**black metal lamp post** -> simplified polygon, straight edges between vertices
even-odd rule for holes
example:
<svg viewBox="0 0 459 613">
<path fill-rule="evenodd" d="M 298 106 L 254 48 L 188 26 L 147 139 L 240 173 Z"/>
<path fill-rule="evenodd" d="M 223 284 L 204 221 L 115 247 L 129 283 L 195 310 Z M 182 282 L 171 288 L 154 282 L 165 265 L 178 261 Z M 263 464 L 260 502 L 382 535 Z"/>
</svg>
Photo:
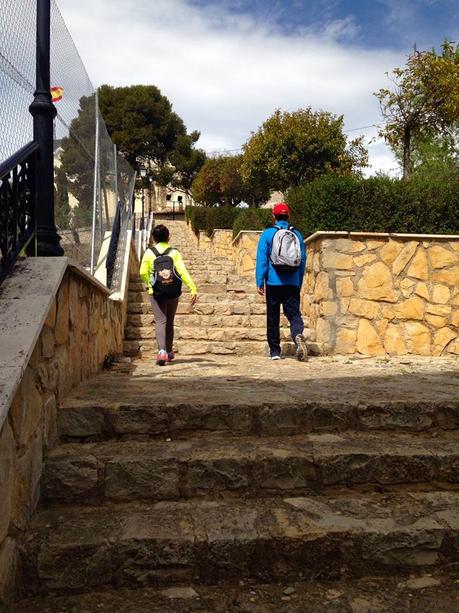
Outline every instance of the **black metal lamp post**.
<svg viewBox="0 0 459 613">
<path fill-rule="evenodd" d="M 33 101 L 29 108 L 33 118 L 34 139 L 39 146 L 37 157 L 36 174 L 36 222 L 37 226 L 36 255 L 41 256 L 60 256 L 65 253 L 60 245 L 60 237 L 57 233 L 54 212 L 54 175 L 53 152 L 53 121 L 56 115 L 56 110 L 52 102 L 50 90 L 50 0 L 37 0 L 37 28 L 36 51 L 36 88 Z"/>
</svg>

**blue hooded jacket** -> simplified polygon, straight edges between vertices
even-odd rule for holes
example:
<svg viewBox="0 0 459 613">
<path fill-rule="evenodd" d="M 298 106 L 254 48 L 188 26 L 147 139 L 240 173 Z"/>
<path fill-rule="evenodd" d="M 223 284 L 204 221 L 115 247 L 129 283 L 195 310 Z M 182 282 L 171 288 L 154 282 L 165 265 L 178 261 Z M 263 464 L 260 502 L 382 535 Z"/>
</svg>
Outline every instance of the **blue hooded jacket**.
<svg viewBox="0 0 459 613">
<path fill-rule="evenodd" d="M 294 230 L 300 240 L 302 256 L 300 267 L 291 272 L 283 273 L 276 271 L 270 259 L 270 255 L 274 236 L 277 230 L 274 226 L 265 230 L 260 237 L 258 244 L 256 264 L 256 283 L 258 288 L 264 287 L 264 285 L 285 285 L 302 286 L 306 263 L 306 250 L 303 237 L 297 229 Z M 287 228 L 291 225 L 286 221 L 277 221 L 276 226 L 283 228 Z"/>
</svg>

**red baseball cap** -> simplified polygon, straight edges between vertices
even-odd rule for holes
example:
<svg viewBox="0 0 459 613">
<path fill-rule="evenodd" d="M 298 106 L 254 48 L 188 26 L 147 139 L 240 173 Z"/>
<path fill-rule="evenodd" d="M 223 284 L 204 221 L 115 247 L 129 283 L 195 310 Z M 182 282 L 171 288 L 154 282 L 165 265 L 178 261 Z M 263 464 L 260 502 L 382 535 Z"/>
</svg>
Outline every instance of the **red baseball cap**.
<svg viewBox="0 0 459 613">
<path fill-rule="evenodd" d="M 289 208 L 286 203 L 282 202 L 280 203 L 279 203 L 274 206 L 272 211 L 273 215 L 290 215 L 290 211 Z"/>
</svg>

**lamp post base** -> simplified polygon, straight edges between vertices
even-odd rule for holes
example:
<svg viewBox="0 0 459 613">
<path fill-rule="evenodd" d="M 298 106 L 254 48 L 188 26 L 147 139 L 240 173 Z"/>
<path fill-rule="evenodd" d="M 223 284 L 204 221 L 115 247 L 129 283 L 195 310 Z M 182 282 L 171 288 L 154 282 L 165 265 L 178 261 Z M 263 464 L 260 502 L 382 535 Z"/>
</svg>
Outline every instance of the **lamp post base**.
<svg viewBox="0 0 459 613">
<path fill-rule="evenodd" d="M 40 257 L 55 257 L 64 255 L 64 250 L 60 244 L 61 237 L 57 234 L 56 227 L 52 228 L 40 228 L 37 230 L 36 249 L 36 255 Z"/>
</svg>

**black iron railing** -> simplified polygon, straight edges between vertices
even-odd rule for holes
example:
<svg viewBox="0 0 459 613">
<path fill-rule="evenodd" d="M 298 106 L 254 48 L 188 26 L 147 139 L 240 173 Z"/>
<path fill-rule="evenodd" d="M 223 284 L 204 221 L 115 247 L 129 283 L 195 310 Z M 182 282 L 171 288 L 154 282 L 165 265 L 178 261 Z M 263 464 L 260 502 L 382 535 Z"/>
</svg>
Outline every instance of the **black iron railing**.
<svg viewBox="0 0 459 613">
<path fill-rule="evenodd" d="M 122 202 L 118 202 L 116 213 L 112 228 L 106 262 L 107 276 L 107 287 L 111 289 L 112 287 L 113 277 L 115 266 L 119 240 L 121 229 L 122 214 L 125 208 Z"/>
<path fill-rule="evenodd" d="M 20 253 L 24 251 L 35 237 L 36 231 L 36 205 L 35 170 L 38 146 L 37 142 L 32 142 L 19 150 L 7 160 L 0 164 L 0 284 L 8 274 Z"/>
</svg>

